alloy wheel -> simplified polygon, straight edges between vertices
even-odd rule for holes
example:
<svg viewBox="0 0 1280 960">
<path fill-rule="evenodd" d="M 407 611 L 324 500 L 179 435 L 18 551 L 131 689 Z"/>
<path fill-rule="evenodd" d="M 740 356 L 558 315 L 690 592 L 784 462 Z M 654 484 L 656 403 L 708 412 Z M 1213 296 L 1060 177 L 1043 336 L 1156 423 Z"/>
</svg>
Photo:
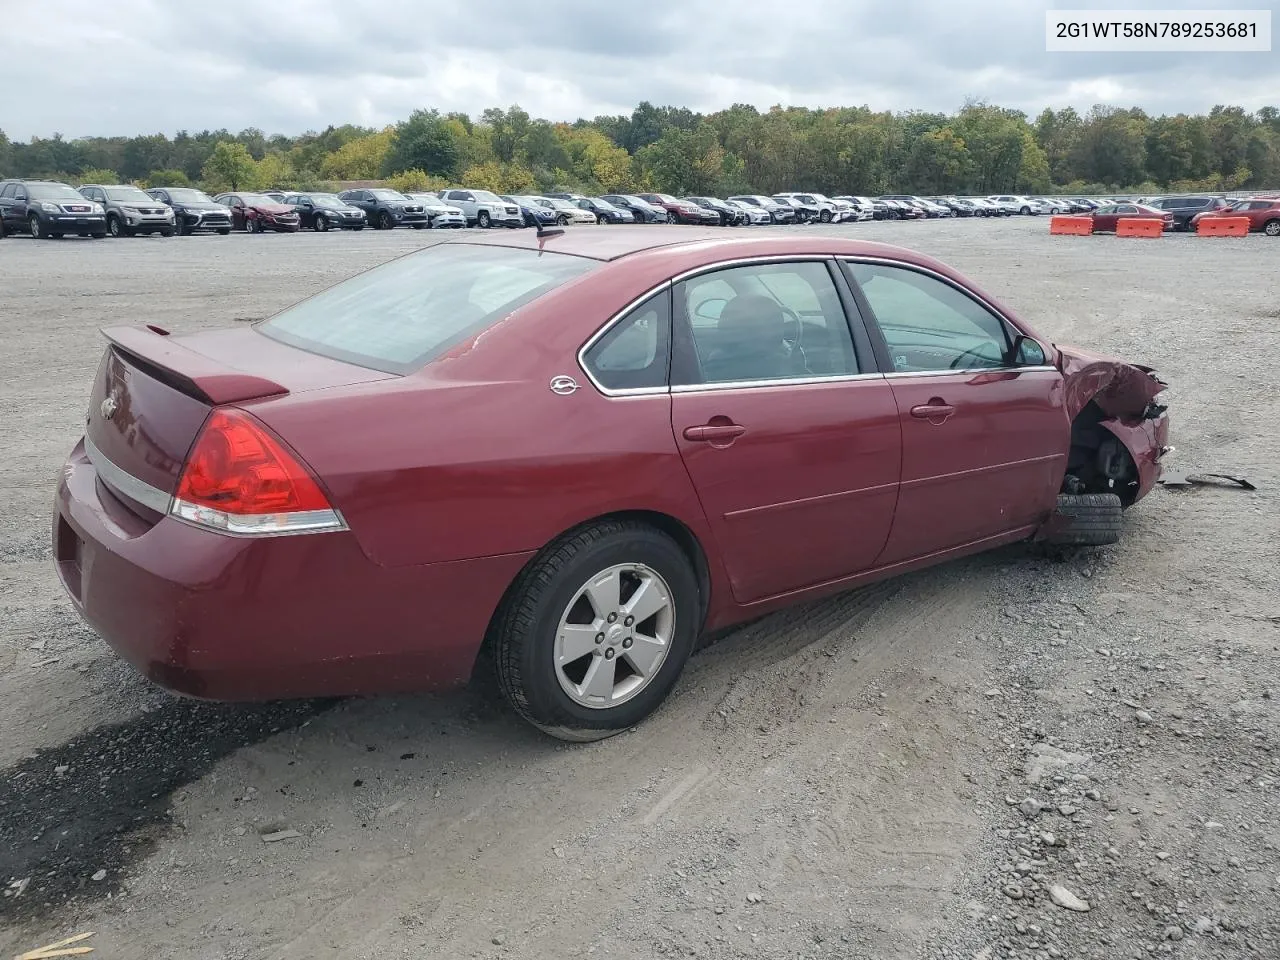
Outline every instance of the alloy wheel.
<svg viewBox="0 0 1280 960">
<path fill-rule="evenodd" d="M 643 563 L 612 565 L 593 576 L 575 594 L 559 620 L 554 647 L 554 667 L 561 689 L 575 704 L 594 709 L 608 709 L 629 701 L 647 687 L 658 674 L 670 650 L 675 634 L 675 605 L 671 589 L 659 573 Z"/>
</svg>

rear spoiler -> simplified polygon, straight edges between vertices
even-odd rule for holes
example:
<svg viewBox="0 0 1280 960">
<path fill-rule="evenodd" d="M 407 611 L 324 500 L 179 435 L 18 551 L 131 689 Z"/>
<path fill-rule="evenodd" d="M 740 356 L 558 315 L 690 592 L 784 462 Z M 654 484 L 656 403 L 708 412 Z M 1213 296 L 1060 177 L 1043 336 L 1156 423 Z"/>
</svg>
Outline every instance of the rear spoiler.
<svg viewBox="0 0 1280 960">
<path fill-rule="evenodd" d="M 289 390 L 276 382 L 257 376 L 240 372 L 193 350 L 169 338 L 169 332 L 155 325 L 129 325 L 102 328 L 101 332 L 114 347 L 146 370 L 149 374 L 183 392 L 214 405 L 225 404 L 287 394 Z"/>
</svg>

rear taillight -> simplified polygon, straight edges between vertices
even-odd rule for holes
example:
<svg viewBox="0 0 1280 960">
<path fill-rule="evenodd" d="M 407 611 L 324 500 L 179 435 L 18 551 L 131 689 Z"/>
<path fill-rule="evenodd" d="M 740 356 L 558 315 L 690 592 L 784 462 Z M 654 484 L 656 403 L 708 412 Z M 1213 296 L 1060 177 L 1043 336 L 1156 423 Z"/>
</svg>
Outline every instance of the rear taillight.
<svg viewBox="0 0 1280 960">
<path fill-rule="evenodd" d="M 253 417 L 240 411 L 216 408 L 209 416 L 188 457 L 170 511 L 175 516 L 201 526 L 238 535 L 268 535 L 327 531 L 345 529 L 345 524 L 309 470 L 287 448 Z"/>
</svg>

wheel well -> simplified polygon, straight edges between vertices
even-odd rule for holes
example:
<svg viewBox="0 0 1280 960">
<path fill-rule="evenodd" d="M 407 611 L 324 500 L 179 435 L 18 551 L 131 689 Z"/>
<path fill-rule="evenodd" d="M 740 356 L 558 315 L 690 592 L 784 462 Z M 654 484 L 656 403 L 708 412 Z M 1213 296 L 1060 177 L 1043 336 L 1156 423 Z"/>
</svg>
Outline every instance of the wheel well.
<svg viewBox="0 0 1280 960">
<path fill-rule="evenodd" d="M 492 613 L 472 670 L 474 680 L 477 665 L 489 659 L 494 638 L 494 630 L 511 595 L 526 573 L 553 544 L 583 528 L 603 521 L 616 520 L 636 521 L 656 528 L 673 539 L 693 566 L 699 586 L 700 616 L 704 624 L 708 613 L 710 596 L 710 572 L 705 553 L 697 537 L 683 522 L 672 516 L 657 511 L 641 510 L 629 510 L 603 514 L 582 522 L 561 532 L 551 539 L 515 575 Z"/>
<path fill-rule="evenodd" d="M 1125 445 L 1102 424 L 1107 418 L 1092 399 L 1080 412 L 1072 422 L 1068 462 L 1061 492 L 1072 494 L 1095 493 L 1116 493 L 1127 508 L 1137 497 L 1138 483 L 1137 466 Z"/>
</svg>

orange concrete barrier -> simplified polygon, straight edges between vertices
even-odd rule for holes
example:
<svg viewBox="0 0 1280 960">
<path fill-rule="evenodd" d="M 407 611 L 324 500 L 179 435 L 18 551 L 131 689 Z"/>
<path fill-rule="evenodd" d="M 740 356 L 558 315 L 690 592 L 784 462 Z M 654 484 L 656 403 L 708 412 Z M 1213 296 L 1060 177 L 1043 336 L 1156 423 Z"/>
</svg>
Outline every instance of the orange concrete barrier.
<svg viewBox="0 0 1280 960">
<path fill-rule="evenodd" d="M 1134 237 L 1160 237 L 1164 230 L 1164 221 L 1160 219 L 1139 217 L 1124 217 L 1116 221 L 1116 236 L 1121 237 L 1129 236 Z"/>
<path fill-rule="evenodd" d="M 1249 231 L 1250 222 L 1248 217 L 1205 217 L 1197 222 L 1196 233 L 1200 236 L 1245 236 Z"/>
<path fill-rule="evenodd" d="M 1093 221 L 1091 216 L 1066 216 L 1056 215 L 1051 218 L 1050 225 L 1050 233 L 1054 235 L 1091 235 L 1093 230 Z"/>
</svg>

